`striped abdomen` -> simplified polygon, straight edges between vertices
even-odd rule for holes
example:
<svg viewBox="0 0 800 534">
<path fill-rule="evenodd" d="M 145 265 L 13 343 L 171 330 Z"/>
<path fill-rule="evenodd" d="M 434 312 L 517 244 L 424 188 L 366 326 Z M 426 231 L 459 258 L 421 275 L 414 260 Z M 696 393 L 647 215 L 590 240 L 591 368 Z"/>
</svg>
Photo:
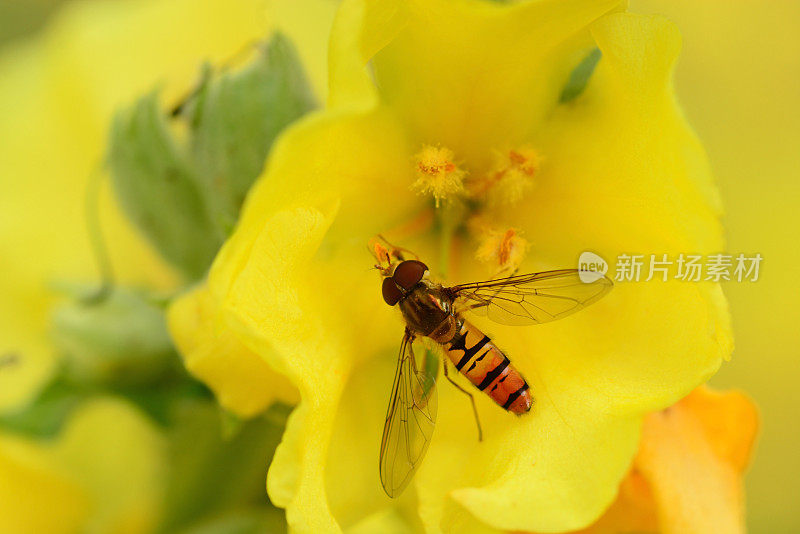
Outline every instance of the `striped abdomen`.
<svg viewBox="0 0 800 534">
<path fill-rule="evenodd" d="M 491 342 L 490 338 L 473 325 L 462 318 L 458 318 L 460 327 L 452 340 L 444 345 L 444 349 L 458 371 L 462 374 L 479 389 L 491 397 L 498 405 L 511 412 L 520 415 L 529 411 L 532 404 L 532 400 L 527 382 L 502 351 Z"/>
</svg>

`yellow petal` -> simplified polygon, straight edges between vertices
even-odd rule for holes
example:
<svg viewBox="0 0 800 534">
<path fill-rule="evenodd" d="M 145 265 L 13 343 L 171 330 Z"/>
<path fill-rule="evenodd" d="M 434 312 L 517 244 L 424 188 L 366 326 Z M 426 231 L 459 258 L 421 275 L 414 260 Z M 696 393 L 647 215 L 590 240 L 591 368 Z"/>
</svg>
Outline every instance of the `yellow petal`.
<svg viewBox="0 0 800 534">
<path fill-rule="evenodd" d="M 373 532 L 384 532 L 384 528 L 399 531 L 403 523 L 408 532 L 417 522 L 417 505 L 412 491 L 407 491 L 400 499 L 393 502 L 384 494 L 378 474 L 378 463 L 380 443 L 380 432 L 384 423 L 402 330 L 400 323 L 395 321 L 389 327 L 382 329 L 386 336 L 381 349 L 371 359 L 355 365 L 346 383 L 337 409 L 334 416 L 330 447 L 326 457 L 325 474 L 329 506 L 340 527 L 347 531 L 351 528 L 367 533 L 366 525 L 373 525 Z M 383 529 L 377 529 L 376 522 L 384 523 Z"/>
<path fill-rule="evenodd" d="M 537 187 L 523 213 L 533 241 L 541 248 L 549 261 L 569 258 L 593 246 L 611 262 L 619 253 L 717 253 L 722 246 L 719 200 L 704 151 L 673 99 L 670 75 L 681 42 L 677 30 L 666 18 L 618 14 L 606 17 L 593 26 L 592 32 L 603 55 L 584 94 L 572 103 L 559 106 L 534 143 L 548 157 L 537 179 Z M 559 236 L 572 235 L 572 240 L 559 247 Z"/>
<path fill-rule="evenodd" d="M 374 57 L 376 81 L 383 99 L 400 113 L 416 143 L 443 144 L 465 159 L 472 169 L 488 170 L 492 158 L 491 149 L 517 145 L 533 132 L 556 102 L 572 68 L 577 64 L 585 50 L 588 38 L 586 29 L 592 21 L 620 5 L 618 0 L 553 0 L 507 4 L 487 2 L 451 2 L 443 0 L 420 0 L 407 3 L 405 25 L 394 39 Z"/>
<path fill-rule="evenodd" d="M 7 435 L 0 435 L 0 532 L 19 534 L 37 534 L 45 532 L 55 534 L 74 534 L 79 532 L 90 510 L 90 501 L 87 492 L 72 476 L 70 472 L 53 460 L 48 451 L 36 443 Z"/>
<path fill-rule="evenodd" d="M 435 436 L 425 463 L 417 476 L 417 488 L 420 495 L 420 514 L 429 531 L 457 532 L 490 527 L 500 530 L 556 532 L 578 528 L 593 521 L 610 503 L 635 451 L 639 423 L 638 418 L 613 415 L 598 410 L 592 397 L 558 390 L 520 357 L 520 351 L 508 354 L 521 369 L 531 387 L 535 400 L 531 414 L 519 418 L 501 411 L 482 395 L 477 399 L 485 437 L 483 442 L 477 443 L 467 399 L 443 380 L 440 386 L 440 414 Z"/>
<path fill-rule="evenodd" d="M 275 373 L 261 357 L 250 350 L 222 323 L 218 307 L 206 288 L 196 288 L 174 302 L 168 310 L 167 317 L 170 333 L 184 359 L 184 364 L 190 373 L 210 387 L 223 407 L 242 417 L 249 417 L 260 413 L 278 399 L 292 405 L 298 401 L 297 391 L 288 383 L 286 378 Z"/>
<path fill-rule="evenodd" d="M 90 521 L 84 528 L 87 533 L 116 532 L 130 534 L 150 532 L 158 522 L 166 477 L 166 443 L 154 424 L 138 411 L 125 402 L 111 398 L 102 398 L 84 403 L 70 418 L 53 449 L 54 456 L 87 490 L 94 503 Z"/>
<path fill-rule="evenodd" d="M 376 533 L 387 534 L 409 534 L 417 531 L 395 510 L 389 508 L 368 517 L 354 526 L 345 530 L 346 534 L 372 534 Z"/>
<path fill-rule="evenodd" d="M 382 110 L 363 114 L 330 112 L 310 117 L 288 130 L 275 145 L 265 173 L 250 192 L 236 232 L 219 253 L 209 276 L 210 293 L 219 304 L 223 320 L 245 346 L 290 380 L 300 393 L 301 402 L 290 417 L 282 444 L 278 449 L 268 474 L 268 490 L 273 503 L 287 509 L 287 519 L 295 530 L 309 532 L 335 531 L 338 527 L 330 509 L 350 481 L 337 478 L 329 495 L 326 491 L 326 459 L 341 394 L 355 362 L 373 357 L 375 346 L 400 337 L 402 328 L 391 329 L 392 315 L 373 313 L 382 304 L 366 243 L 375 234 L 405 219 L 417 198 L 408 188 L 410 174 L 409 151 L 392 117 Z"/>
<path fill-rule="evenodd" d="M 504 422 L 489 407 L 482 414 L 485 426 L 498 425 L 499 443 L 488 442 L 462 455 L 456 465 L 449 466 L 435 439 L 418 480 L 427 525 L 432 529 L 475 520 L 464 517 L 463 505 L 475 518 L 497 528 L 545 532 L 580 528 L 591 522 L 609 505 L 635 451 L 638 423 L 642 414 L 671 405 L 713 374 L 732 349 L 726 301 L 717 285 L 652 282 L 617 284 L 609 296 L 575 317 L 530 329 L 500 327 L 479 321 L 527 377 L 537 401 L 534 415 Z M 522 272 L 574 266 L 581 251 L 594 249 L 609 260 L 622 252 L 711 251 L 722 245 L 718 209 L 703 153 L 669 94 L 669 70 L 677 51 L 677 31 L 663 19 L 611 13 L 591 28 L 604 55 L 584 97 L 557 110 L 536 143 L 547 156 L 534 193 L 514 210 L 492 211 L 492 218 L 524 230 L 533 247 Z M 438 430 L 455 437 L 464 420 L 445 423 L 450 412 L 441 406 Z M 444 450 L 451 451 L 470 436 L 454 438 Z M 449 495 L 451 499 L 440 511 L 432 510 Z"/>
<path fill-rule="evenodd" d="M 0 435 L 0 497 L 0 530 L 17 534 L 46 532 L 99 534 L 104 533 L 135 534 L 151 532 L 158 522 L 166 477 L 166 445 L 161 434 L 148 419 L 125 402 L 111 398 L 99 398 L 82 404 L 69 418 L 57 439 L 49 443 Z"/>
<path fill-rule="evenodd" d="M 277 350 L 273 358 L 300 392 L 301 402 L 289 418 L 282 442 L 276 451 L 268 476 L 267 487 L 270 497 L 275 504 L 287 508 L 287 522 L 300 531 L 328 532 L 336 527 L 328 508 L 323 485 L 323 465 L 336 407 L 347 370 L 340 342 L 331 334 L 324 342 L 319 322 L 321 318 L 299 303 L 297 272 L 304 268 L 329 226 L 332 213 L 324 214 L 309 207 L 280 212 L 267 221 L 247 260 L 250 265 L 244 267 L 227 299 L 225 310 L 236 320 L 253 330 L 244 341 L 265 358 L 269 341 Z M 253 291 L 256 287 L 261 298 L 255 301 Z M 254 306 L 262 313 L 254 315 Z"/>
<path fill-rule="evenodd" d="M 397 34 L 407 22 L 408 12 L 404 3 L 396 1 L 377 2 L 366 0 L 344 0 L 337 13 L 331 35 L 329 54 L 329 97 L 328 102 L 331 107 L 353 107 L 367 109 L 377 103 L 377 93 L 373 81 L 366 68 L 367 62 Z"/>
<path fill-rule="evenodd" d="M 800 457 L 797 453 L 796 413 L 800 412 L 800 396 L 793 393 L 797 383 L 797 374 L 784 371 L 796 368 L 800 334 L 795 291 L 786 291 L 794 285 L 796 266 L 800 264 L 800 248 L 786 245 L 798 224 L 797 155 L 800 104 L 795 91 L 781 90 L 800 78 L 795 29 L 800 18 L 800 2 L 773 2 L 754 4 L 737 2 L 665 2 L 661 0 L 633 0 L 634 9 L 666 15 L 677 23 L 684 36 L 685 50 L 676 68 L 676 88 L 688 117 L 700 135 L 720 182 L 727 210 L 724 222 L 731 252 L 758 252 L 768 261 L 757 284 L 732 282 L 723 285 L 731 304 L 737 342 L 734 366 L 726 366 L 717 384 L 726 386 L 745 385 L 762 410 L 765 431 L 761 439 L 757 461 L 747 476 L 748 499 L 747 508 L 749 530 L 754 533 L 800 532 L 800 514 L 796 508 L 800 491 Z"/>
<path fill-rule="evenodd" d="M 591 30 L 604 54 L 585 94 L 574 103 L 560 107 L 542 133 L 542 144 L 549 157 L 530 202 L 507 218 L 526 232 L 539 266 L 572 266 L 581 252 L 591 249 L 607 259 L 614 270 L 614 259 L 620 254 L 646 254 L 713 253 L 723 248 L 719 203 L 703 150 L 686 123 L 671 94 L 670 73 L 680 43 L 676 28 L 663 18 L 613 13 L 595 24 Z M 615 379 L 608 392 L 625 404 L 627 399 L 641 399 L 639 405 L 630 408 L 650 411 L 670 405 L 707 379 L 730 353 L 732 344 L 727 305 L 718 285 L 706 283 L 653 282 L 618 283 L 611 296 L 588 313 L 605 313 L 613 321 L 604 328 L 602 340 L 589 340 L 577 354 L 607 353 L 609 358 L 583 357 L 581 370 L 589 375 L 611 371 Z M 573 342 L 554 341 L 562 354 Z M 658 354 L 658 358 L 646 358 L 636 347 L 650 355 Z M 635 390 L 626 392 L 623 385 L 628 383 Z"/>
</svg>

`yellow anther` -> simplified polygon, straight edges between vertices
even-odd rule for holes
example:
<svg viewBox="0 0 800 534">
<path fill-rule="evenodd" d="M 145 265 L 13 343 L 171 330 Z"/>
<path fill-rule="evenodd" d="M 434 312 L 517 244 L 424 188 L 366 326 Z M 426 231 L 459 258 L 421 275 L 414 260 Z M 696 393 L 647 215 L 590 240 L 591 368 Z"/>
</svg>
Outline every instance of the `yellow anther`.
<svg viewBox="0 0 800 534">
<path fill-rule="evenodd" d="M 433 194 L 437 208 L 441 201 L 464 190 L 463 182 L 466 172 L 459 168 L 453 160 L 454 156 L 453 152 L 446 148 L 424 145 L 421 151 L 415 155 L 415 173 L 417 178 L 411 187 L 421 194 Z"/>
<path fill-rule="evenodd" d="M 539 170 L 541 163 L 541 158 L 538 152 L 530 147 L 522 147 L 504 152 L 496 151 L 494 159 L 494 164 L 490 172 L 485 175 L 483 179 L 477 181 L 470 186 L 470 191 L 473 196 L 484 196 L 489 204 L 512 204 L 518 202 L 528 190 L 532 188 L 535 182 L 535 177 Z"/>
<path fill-rule="evenodd" d="M 476 253 L 476 258 L 481 261 L 496 264 L 500 271 L 513 271 L 518 268 L 525 256 L 529 247 L 528 241 L 521 236 L 519 230 L 510 228 L 505 231 L 489 230 L 484 230 L 481 243 Z"/>
</svg>

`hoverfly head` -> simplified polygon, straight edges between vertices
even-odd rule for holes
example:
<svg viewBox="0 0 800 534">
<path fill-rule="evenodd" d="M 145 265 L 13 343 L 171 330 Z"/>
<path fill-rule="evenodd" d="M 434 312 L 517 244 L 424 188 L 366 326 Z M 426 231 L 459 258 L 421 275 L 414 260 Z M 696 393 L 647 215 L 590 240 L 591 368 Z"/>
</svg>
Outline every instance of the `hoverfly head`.
<svg viewBox="0 0 800 534">
<path fill-rule="evenodd" d="M 391 245 L 383 236 L 379 235 L 370 242 L 370 251 L 375 258 L 377 262 L 374 266 L 383 276 L 382 293 L 385 302 L 391 306 L 396 304 L 412 289 L 422 280 L 428 271 L 428 267 L 419 260 L 406 260 L 404 254 L 407 250 Z"/>
<path fill-rule="evenodd" d="M 392 275 L 384 278 L 382 287 L 382 291 L 385 302 L 391 306 L 395 305 L 404 295 L 415 287 L 423 278 L 429 269 L 425 264 L 418 260 L 405 260 L 397 264 Z"/>
<path fill-rule="evenodd" d="M 395 269 L 392 277 L 396 285 L 405 291 L 409 291 L 421 281 L 429 268 L 422 262 L 418 260 L 406 260 L 399 263 Z"/>
</svg>

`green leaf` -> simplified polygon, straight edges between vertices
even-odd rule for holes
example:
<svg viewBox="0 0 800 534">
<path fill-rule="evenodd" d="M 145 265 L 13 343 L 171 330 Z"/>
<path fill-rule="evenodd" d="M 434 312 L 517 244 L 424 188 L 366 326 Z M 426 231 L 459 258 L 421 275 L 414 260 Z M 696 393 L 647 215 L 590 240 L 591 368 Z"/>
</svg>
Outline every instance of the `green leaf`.
<svg viewBox="0 0 800 534">
<path fill-rule="evenodd" d="M 126 288 L 116 288 L 103 300 L 91 304 L 81 301 L 71 301 L 56 308 L 52 317 L 53 339 L 56 347 L 65 354 L 65 375 L 76 383 L 98 384 L 127 386 L 148 383 L 160 378 L 168 371 L 176 366 L 177 358 L 167 331 L 163 312 L 142 294 Z"/>
<path fill-rule="evenodd" d="M 571 101 L 578 97 L 584 90 L 602 55 L 601 51 L 597 48 L 593 48 L 584 58 L 573 70 L 567 83 L 563 89 L 560 98 L 560 103 L 566 103 Z"/>
<path fill-rule="evenodd" d="M 115 192 L 125 212 L 165 258 L 179 268 L 189 279 L 197 279 L 204 275 L 223 239 L 210 220 L 204 195 L 200 190 L 197 176 L 192 166 L 171 135 L 154 92 L 140 99 L 132 108 L 118 113 L 112 125 L 108 160 Z"/>
<path fill-rule="evenodd" d="M 289 124 L 315 107 L 315 102 L 298 57 L 289 41 L 277 33 L 248 65 L 241 70 L 223 75 L 204 84 L 198 94 L 190 119 L 194 133 L 191 144 L 197 168 L 214 217 L 214 222 L 227 233 L 232 229 L 247 191 L 261 172 L 269 150 L 278 134 Z"/>
</svg>

